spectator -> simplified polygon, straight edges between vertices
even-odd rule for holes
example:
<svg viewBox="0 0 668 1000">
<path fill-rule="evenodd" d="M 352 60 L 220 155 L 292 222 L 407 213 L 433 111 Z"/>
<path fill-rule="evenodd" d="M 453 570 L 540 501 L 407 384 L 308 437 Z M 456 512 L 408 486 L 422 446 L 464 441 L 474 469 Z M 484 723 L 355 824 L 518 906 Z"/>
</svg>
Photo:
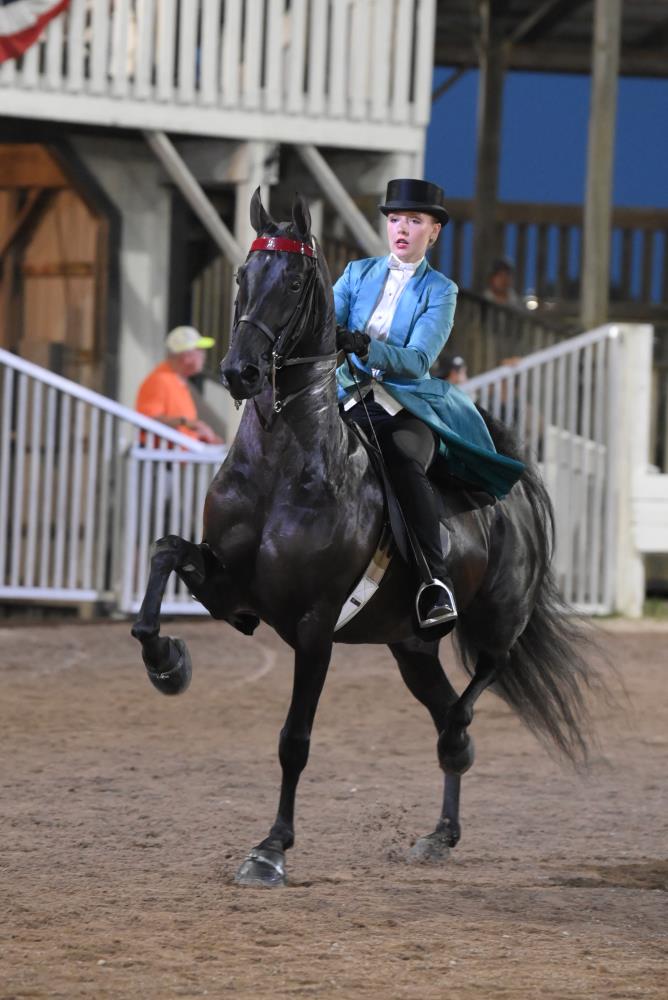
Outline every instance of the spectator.
<svg viewBox="0 0 668 1000">
<path fill-rule="evenodd" d="M 441 360 L 438 373 L 439 377 L 452 384 L 459 385 L 465 382 L 468 378 L 467 365 L 465 359 L 460 356 L 445 355 Z"/>
<path fill-rule="evenodd" d="M 214 345 L 214 339 L 201 336 L 197 330 L 188 326 L 180 326 L 172 330 L 166 338 L 167 358 L 150 373 L 139 388 L 135 407 L 140 413 L 158 420 L 184 434 L 210 444 L 219 444 L 223 441 L 208 424 L 198 418 L 196 405 L 187 379 L 201 372 L 204 364 L 204 351 Z"/>
<path fill-rule="evenodd" d="M 494 261 L 487 280 L 487 286 L 484 293 L 484 297 L 491 302 L 502 305 L 521 306 L 521 300 L 514 286 L 515 278 L 515 271 L 514 264 L 508 258 L 502 257 Z"/>
</svg>

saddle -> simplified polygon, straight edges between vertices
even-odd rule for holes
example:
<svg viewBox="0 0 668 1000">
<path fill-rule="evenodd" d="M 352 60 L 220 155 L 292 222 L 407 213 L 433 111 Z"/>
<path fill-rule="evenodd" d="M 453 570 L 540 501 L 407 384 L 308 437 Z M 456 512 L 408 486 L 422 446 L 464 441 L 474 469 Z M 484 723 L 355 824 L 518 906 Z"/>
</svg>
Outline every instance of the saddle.
<svg viewBox="0 0 668 1000">
<path fill-rule="evenodd" d="M 428 477 L 435 489 L 435 493 L 439 501 L 441 523 L 446 526 L 449 519 L 460 514 L 485 508 L 496 504 L 496 497 L 476 485 L 452 475 L 448 470 L 446 460 L 438 455 L 428 472 Z M 408 536 L 412 526 L 407 525 L 384 461 L 377 448 L 358 424 L 353 421 L 347 421 L 348 425 L 367 451 L 373 466 L 383 485 L 388 519 L 397 548 L 403 559 L 409 563 L 413 561 L 410 554 L 414 544 Z"/>
</svg>

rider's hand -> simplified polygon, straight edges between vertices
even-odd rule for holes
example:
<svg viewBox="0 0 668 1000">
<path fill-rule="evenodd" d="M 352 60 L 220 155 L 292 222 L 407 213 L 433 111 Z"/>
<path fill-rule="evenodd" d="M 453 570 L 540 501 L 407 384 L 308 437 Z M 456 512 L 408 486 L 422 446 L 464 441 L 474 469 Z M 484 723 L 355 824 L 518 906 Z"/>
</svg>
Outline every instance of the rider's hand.
<svg viewBox="0 0 668 1000">
<path fill-rule="evenodd" d="M 337 350 L 349 353 L 355 353 L 359 358 L 364 359 L 368 353 L 368 349 L 371 337 L 365 333 L 358 331 L 351 331 L 344 327 L 338 325 L 336 335 L 336 344 Z"/>
</svg>

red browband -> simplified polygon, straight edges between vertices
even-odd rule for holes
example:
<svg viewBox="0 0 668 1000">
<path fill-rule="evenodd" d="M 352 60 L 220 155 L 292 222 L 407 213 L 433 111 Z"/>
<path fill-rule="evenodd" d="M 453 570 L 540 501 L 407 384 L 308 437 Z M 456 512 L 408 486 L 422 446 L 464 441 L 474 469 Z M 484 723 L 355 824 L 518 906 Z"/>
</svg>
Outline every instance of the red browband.
<svg viewBox="0 0 668 1000">
<path fill-rule="evenodd" d="M 305 243 L 285 237 L 259 237 L 254 240 L 250 248 L 250 252 L 257 251 L 282 251 L 292 253 L 298 253 L 312 258 L 316 258 L 316 253 L 310 244 Z"/>
</svg>

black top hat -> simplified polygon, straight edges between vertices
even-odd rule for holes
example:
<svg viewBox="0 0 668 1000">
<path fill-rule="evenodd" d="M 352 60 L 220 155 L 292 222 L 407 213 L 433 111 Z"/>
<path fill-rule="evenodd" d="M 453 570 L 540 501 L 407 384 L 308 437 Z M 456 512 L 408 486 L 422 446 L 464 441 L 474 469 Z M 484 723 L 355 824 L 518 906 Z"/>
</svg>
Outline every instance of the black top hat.
<svg viewBox="0 0 668 1000">
<path fill-rule="evenodd" d="M 392 211 L 411 210 L 432 214 L 443 226 L 449 222 L 449 215 L 444 205 L 444 193 L 441 187 L 430 182 L 416 179 L 399 178 L 388 181 L 385 203 L 379 206 L 380 211 L 387 215 Z"/>
</svg>

